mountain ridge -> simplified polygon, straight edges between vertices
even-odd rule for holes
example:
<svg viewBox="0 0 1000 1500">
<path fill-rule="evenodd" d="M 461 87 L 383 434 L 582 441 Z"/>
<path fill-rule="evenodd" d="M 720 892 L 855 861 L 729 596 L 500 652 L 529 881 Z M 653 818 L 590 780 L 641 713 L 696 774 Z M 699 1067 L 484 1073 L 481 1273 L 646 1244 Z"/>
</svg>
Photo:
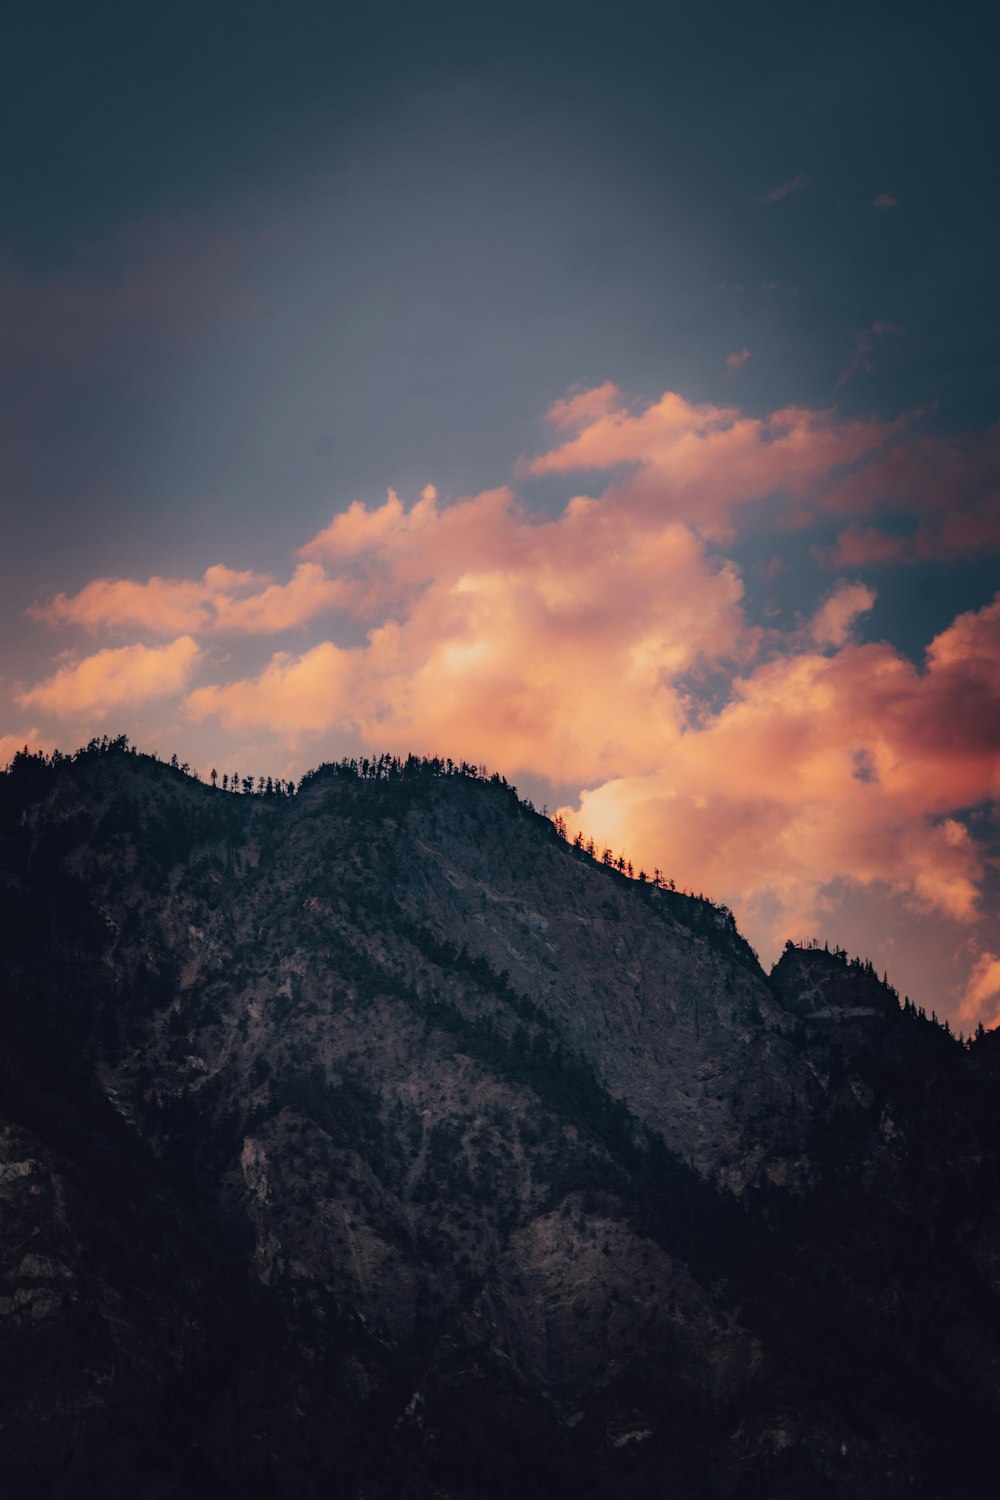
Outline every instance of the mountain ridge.
<svg viewBox="0 0 1000 1500">
<path fill-rule="evenodd" d="M 906 1006 L 870 969 L 819 949 L 789 948 L 767 976 L 724 910 L 626 875 L 572 848 L 502 780 L 415 759 L 320 768 L 295 793 L 233 796 L 111 741 L 53 763 L 21 756 L 0 783 L 4 941 L 3 1191 L 3 1401 L 24 1439 L 0 1461 L 10 1494 L 179 1493 L 503 1496 L 512 1492 L 692 1496 L 937 1494 L 980 1495 L 1000 1366 L 997 1069 L 992 1033 L 966 1046 Z M 16 1380 L 16 1351 L 28 1351 L 33 1380 Z"/>
</svg>

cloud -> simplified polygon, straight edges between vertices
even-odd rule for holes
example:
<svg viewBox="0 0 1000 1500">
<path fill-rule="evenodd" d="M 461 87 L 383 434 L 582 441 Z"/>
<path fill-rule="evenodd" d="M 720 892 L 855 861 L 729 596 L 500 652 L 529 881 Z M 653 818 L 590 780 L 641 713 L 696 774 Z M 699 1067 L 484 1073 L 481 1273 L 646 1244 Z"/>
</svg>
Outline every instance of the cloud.
<svg viewBox="0 0 1000 1500">
<path fill-rule="evenodd" d="M 734 511 L 769 496 L 783 495 L 787 514 L 801 518 L 815 506 L 844 469 L 868 459 L 911 424 L 912 416 L 891 422 L 873 418 L 846 421 L 834 412 L 786 407 L 761 418 L 746 416 L 739 407 L 691 403 L 671 391 L 643 409 L 630 410 L 615 388 L 604 387 L 599 413 L 580 396 L 559 404 L 557 425 L 564 441 L 521 465 L 527 474 L 540 475 L 592 470 L 618 470 L 620 474 L 603 499 L 631 518 L 647 512 L 675 515 L 708 536 L 723 537 L 730 531 Z"/>
<path fill-rule="evenodd" d="M 898 207 L 898 200 L 893 196 L 887 193 L 882 193 L 874 198 L 872 205 L 875 208 L 881 210 L 890 210 Z"/>
<path fill-rule="evenodd" d="M 356 654 L 324 641 L 297 658 L 288 653 L 276 653 L 262 674 L 254 681 L 237 681 L 219 686 L 205 686 L 192 691 L 187 700 L 187 712 L 194 721 L 214 716 L 229 730 L 237 733 L 262 727 L 296 743 L 301 736 L 331 728 L 344 714 L 345 702 L 353 685 Z"/>
<path fill-rule="evenodd" d="M 302 550 L 332 566 L 349 564 L 358 587 L 358 609 L 377 618 L 364 646 L 343 650 L 326 641 L 297 657 L 279 653 L 258 676 L 194 691 L 187 708 L 195 718 L 215 714 L 230 728 L 272 727 L 306 734 L 338 728 L 382 744 L 428 751 L 457 746 L 469 759 L 487 759 L 512 771 L 546 764 L 551 775 L 573 777 L 645 767 L 657 723 L 686 711 L 674 679 L 726 659 L 745 659 L 757 637 L 742 618 L 742 582 L 733 566 L 708 557 L 692 530 L 666 516 L 624 529 L 612 508 L 590 500 L 573 500 L 557 519 L 533 517 L 504 489 L 441 507 L 431 491 L 407 511 L 393 492 L 378 508 L 351 507 Z"/>
<path fill-rule="evenodd" d="M 781 652 L 734 682 L 734 697 L 718 713 L 694 726 L 680 726 L 660 749 L 659 766 L 645 774 L 597 783 L 563 812 L 571 826 L 583 826 L 601 842 L 628 849 L 634 861 L 667 864 L 669 873 L 736 903 L 754 929 L 776 943 L 783 932 L 814 929 L 830 888 L 837 880 L 887 890 L 917 906 L 962 924 L 976 921 L 985 856 L 952 811 L 1000 796 L 1000 596 L 986 610 L 961 616 L 930 644 L 923 672 L 885 642 L 862 645 L 851 640 L 824 656 L 808 649 Z M 865 604 L 846 590 L 837 598 L 848 610 Z"/>
<path fill-rule="evenodd" d="M 183 636 L 162 648 L 148 648 L 141 644 L 102 650 L 77 662 L 60 667 L 54 675 L 29 690 L 15 695 L 21 707 L 33 706 L 62 718 L 81 714 L 102 720 L 110 710 L 142 704 L 179 693 L 186 687 L 200 655 L 197 643 L 189 636 Z"/>
<path fill-rule="evenodd" d="M 557 401 L 548 409 L 547 418 L 551 426 L 559 430 L 567 428 L 575 430 L 612 413 L 619 408 L 621 400 L 620 392 L 612 382 L 606 382 L 599 386 L 592 388 L 581 387 L 565 398 Z"/>
<path fill-rule="evenodd" d="M 982 1023 L 989 1028 L 1000 1026 L 1000 955 L 985 950 L 978 955 L 963 991 L 958 1014 L 962 1020 Z"/>
<path fill-rule="evenodd" d="M 738 352 L 730 353 L 725 359 L 727 374 L 734 375 L 748 362 L 751 356 L 749 350 L 743 348 Z"/>
<path fill-rule="evenodd" d="M 791 180 L 757 197 L 755 201 L 762 203 L 773 203 L 784 199 L 794 192 L 806 188 L 809 184 L 809 179 L 803 175 L 798 175 Z"/>
<path fill-rule="evenodd" d="M 820 647 L 831 646 L 839 648 L 845 644 L 850 637 L 852 627 L 857 619 L 872 608 L 877 596 L 873 589 L 861 582 L 850 584 L 841 584 L 823 604 L 813 617 L 809 627 L 812 638 Z"/>
<path fill-rule="evenodd" d="M 154 576 L 143 582 L 117 578 L 95 578 L 73 597 L 60 593 L 48 604 L 35 604 L 28 613 L 49 625 L 79 625 L 93 634 L 105 630 L 142 628 L 157 634 L 171 635 L 179 631 L 203 633 L 273 633 L 302 626 L 318 615 L 346 605 L 349 592 L 344 583 L 328 578 L 319 566 L 303 562 L 286 584 L 275 584 L 268 575 L 236 571 L 219 564 L 209 567 L 200 579 L 165 579 Z"/>
<path fill-rule="evenodd" d="M 870 375 L 875 371 L 873 338 L 881 340 L 890 335 L 901 336 L 906 332 L 901 326 L 877 320 L 868 328 L 855 333 L 855 348 L 852 356 L 838 378 L 836 388 L 841 389 L 860 371 Z"/>
<path fill-rule="evenodd" d="M 890 527 L 853 520 L 830 547 L 816 547 L 814 556 L 827 567 L 855 568 L 871 564 L 901 564 L 946 560 L 1000 549 L 1000 423 L 985 434 L 950 436 L 910 432 L 872 456 L 870 461 L 841 476 L 825 496 L 829 512 L 866 518 L 880 513 Z"/>
</svg>

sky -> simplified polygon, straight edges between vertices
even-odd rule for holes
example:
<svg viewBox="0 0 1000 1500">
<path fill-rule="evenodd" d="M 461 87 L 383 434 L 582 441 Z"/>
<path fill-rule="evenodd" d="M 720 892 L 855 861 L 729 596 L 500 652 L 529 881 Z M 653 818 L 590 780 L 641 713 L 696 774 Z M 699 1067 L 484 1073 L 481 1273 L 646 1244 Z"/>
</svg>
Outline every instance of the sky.
<svg viewBox="0 0 1000 1500">
<path fill-rule="evenodd" d="M 104 732 L 210 771 L 296 776 L 323 760 L 366 751 L 423 752 L 483 763 L 616 853 L 728 905 L 767 964 L 787 938 L 827 940 L 871 959 L 901 990 L 963 1029 L 1000 1020 L 1000 217 L 995 196 L 997 12 L 981 4 L 882 6 L 487 5 L 75 5 L 7 0 L 0 23 L 4 206 L 0 222 L 0 764 L 22 746 L 69 750 Z"/>
</svg>

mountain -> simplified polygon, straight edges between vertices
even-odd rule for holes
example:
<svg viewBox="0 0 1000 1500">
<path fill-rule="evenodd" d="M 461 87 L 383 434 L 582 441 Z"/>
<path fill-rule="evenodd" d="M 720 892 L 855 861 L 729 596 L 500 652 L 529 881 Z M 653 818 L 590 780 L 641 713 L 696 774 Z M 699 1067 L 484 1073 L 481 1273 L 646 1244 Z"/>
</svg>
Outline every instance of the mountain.
<svg viewBox="0 0 1000 1500">
<path fill-rule="evenodd" d="M 985 1032 L 966 1044 L 899 998 L 867 965 L 815 948 L 790 948 L 767 975 L 725 909 L 589 858 L 500 778 L 415 758 L 324 766 L 290 788 L 234 795 L 107 740 L 67 758 L 18 757 L 0 781 L 0 876 L 3 918 L 0 1083 L 0 1491 L 10 1498 L 476 1500 L 946 1497 L 992 1496 L 1000 1399 L 1000 1035 Z"/>
</svg>

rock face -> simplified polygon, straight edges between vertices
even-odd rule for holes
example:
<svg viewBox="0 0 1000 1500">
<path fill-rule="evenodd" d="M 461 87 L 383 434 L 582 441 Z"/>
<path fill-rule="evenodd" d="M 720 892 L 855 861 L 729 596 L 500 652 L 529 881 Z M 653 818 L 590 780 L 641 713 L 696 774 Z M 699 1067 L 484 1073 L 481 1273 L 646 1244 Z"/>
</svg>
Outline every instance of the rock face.
<svg viewBox="0 0 1000 1500">
<path fill-rule="evenodd" d="M 50 764 L 22 756 L 0 781 L 0 879 L 4 929 L 0 1098 L 0 1489 L 7 1497 L 354 1497 L 358 1500 L 504 1500 L 516 1497 L 976 1497 L 994 1494 L 993 1434 L 1000 1411 L 1000 1062 L 993 1033 L 965 1046 L 899 1000 L 867 967 L 819 950 L 790 949 L 768 977 L 724 910 L 623 876 L 571 848 L 503 782 L 418 763 L 321 768 L 293 795 L 232 796 L 114 744 Z"/>
</svg>

